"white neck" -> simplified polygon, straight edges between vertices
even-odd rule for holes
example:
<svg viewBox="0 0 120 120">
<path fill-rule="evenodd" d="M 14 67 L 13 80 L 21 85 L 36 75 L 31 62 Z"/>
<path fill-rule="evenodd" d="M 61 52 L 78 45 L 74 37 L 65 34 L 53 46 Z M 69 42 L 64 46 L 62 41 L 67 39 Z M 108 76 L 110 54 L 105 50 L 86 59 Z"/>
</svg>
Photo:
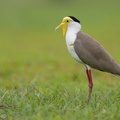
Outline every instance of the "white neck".
<svg viewBox="0 0 120 120">
<path fill-rule="evenodd" d="M 81 25 L 77 22 L 72 21 L 68 24 L 67 31 L 68 32 L 72 32 L 70 33 L 76 34 L 80 31 L 81 27 Z"/>
<path fill-rule="evenodd" d="M 81 29 L 81 25 L 79 23 L 72 21 L 68 24 L 66 35 L 66 43 L 69 44 L 73 44 L 76 38 L 77 34 L 80 30 Z"/>
</svg>

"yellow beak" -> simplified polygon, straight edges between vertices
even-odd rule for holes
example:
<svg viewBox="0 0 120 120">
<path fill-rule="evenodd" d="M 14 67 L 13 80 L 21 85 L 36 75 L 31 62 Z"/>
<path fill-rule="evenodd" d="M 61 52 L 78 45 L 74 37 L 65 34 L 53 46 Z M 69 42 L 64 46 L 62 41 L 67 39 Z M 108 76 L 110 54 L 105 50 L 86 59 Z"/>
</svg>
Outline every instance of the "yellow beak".
<svg viewBox="0 0 120 120">
<path fill-rule="evenodd" d="M 57 29 L 62 27 L 63 33 L 63 37 L 65 35 L 67 26 L 66 24 L 62 22 L 62 23 L 55 28 L 56 31 Z"/>
</svg>

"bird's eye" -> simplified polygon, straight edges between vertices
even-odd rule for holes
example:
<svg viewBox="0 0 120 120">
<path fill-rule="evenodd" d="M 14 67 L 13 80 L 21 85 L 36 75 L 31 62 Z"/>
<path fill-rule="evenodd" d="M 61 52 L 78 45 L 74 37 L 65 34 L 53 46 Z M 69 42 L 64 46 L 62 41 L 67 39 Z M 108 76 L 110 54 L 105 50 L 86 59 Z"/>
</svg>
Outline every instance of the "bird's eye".
<svg viewBox="0 0 120 120">
<path fill-rule="evenodd" d="M 68 20 L 65 22 L 70 22 Z"/>
</svg>

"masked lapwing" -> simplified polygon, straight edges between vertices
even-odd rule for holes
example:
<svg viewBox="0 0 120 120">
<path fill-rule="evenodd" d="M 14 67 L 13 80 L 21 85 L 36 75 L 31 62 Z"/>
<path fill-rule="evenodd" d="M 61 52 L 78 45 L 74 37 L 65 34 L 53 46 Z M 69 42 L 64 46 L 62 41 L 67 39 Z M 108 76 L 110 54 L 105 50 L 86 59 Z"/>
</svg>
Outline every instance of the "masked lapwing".
<svg viewBox="0 0 120 120">
<path fill-rule="evenodd" d="M 56 26 L 55 30 L 61 27 L 62 27 L 63 33 L 63 37 L 65 34 L 66 43 L 68 50 L 72 57 L 79 62 L 83 64 L 86 68 L 86 73 L 88 78 L 89 86 L 88 103 L 90 101 L 93 85 L 91 72 L 91 68 L 93 68 L 102 71 L 110 73 L 116 75 L 120 76 L 120 64 L 119 64 L 116 62 L 114 60 L 108 52 L 93 38 L 87 34 L 83 32 L 81 32 L 81 25 L 79 20 L 72 16 L 67 16 L 69 17 L 64 17 L 61 24 L 57 27 Z"/>
</svg>

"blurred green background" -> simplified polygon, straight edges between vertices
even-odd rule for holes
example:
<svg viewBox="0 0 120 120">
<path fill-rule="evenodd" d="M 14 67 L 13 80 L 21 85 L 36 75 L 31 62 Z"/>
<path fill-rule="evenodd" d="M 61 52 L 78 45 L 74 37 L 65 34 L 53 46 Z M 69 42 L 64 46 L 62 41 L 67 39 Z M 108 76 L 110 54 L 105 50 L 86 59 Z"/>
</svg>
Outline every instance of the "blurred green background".
<svg viewBox="0 0 120 120">
<path fill-rule="evenodd" d="M 92 70 L 94 84 L 91 102 L 89 105 L 87 104 L 88 86 L 87 76 L 86 75 L 84 66 L 75 61 L 69 54 L 66 46 L 64 38 L 62 35 L 62 30 L 54 31 L 55 27 L 59 25 L 64 17 L 69 15 L 74 16 L 81 21 L 82 31 L 90 35 L 103 45 L 116 61 L 120 63 L 120 0 L 0 0 L 0 119 L 35 120 L 79 120 L 77 119 L 86 120 L 102 120 L 100 119 L 109 120 L 119 120 L 120 116 L 120 77 L 116 77 L 112 75 L 96 71 L 98 70 Z"/>
<path fill-rule="evenodd" d="M 16 84 L 17 80 L 19 84 L 28 83 L 32 81 L 34 82 L 38 80 L 53 80 L 53 75 L 58 75 L 56 79 L 63 75 L 63 76 L 71 74 L 82 71 L 84 75 L 84 67 L 72 59 L 68 52 L 66 48 L 65 41 L 62 35 L 61 29 L 55 32 L 54 29 L 57 25 L 61 23 L 63 17 L 71 15 L 77 17 L 81 22 L 83 32 L 87 33 L 99 41 L 108 51 L 115 59 L 117 61 L 120 63 L 120 46 L 119 48 L 120 42 L 120 1 L 118 0 L 64 0 L 5 0 L 1 0 L 0 3 L 0 80 L 1 86 L 9 86 Z M 96 72 L 94 75 L 99 74 L 104 74 Z M 8 84 L 9 81 L 13 81 L 11 82 Z"/>
</svg>

